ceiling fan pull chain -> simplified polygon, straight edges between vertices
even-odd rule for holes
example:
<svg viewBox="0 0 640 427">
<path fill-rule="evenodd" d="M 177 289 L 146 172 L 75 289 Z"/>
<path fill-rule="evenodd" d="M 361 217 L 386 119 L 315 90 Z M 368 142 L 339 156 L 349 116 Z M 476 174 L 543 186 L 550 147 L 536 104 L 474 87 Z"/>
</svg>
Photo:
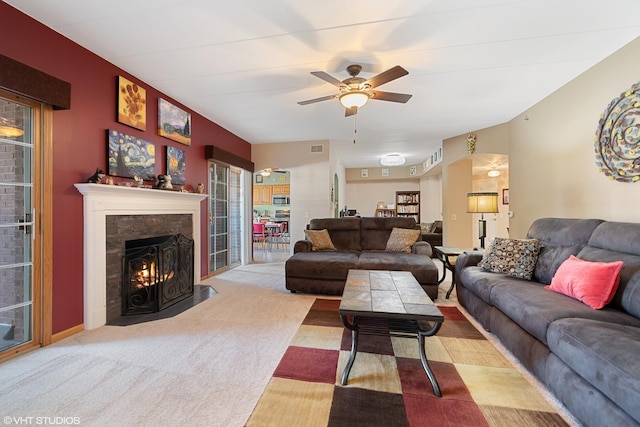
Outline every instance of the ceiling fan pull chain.
<svg viewBox="0 0 640 427">
<path fill-rule="evenodd" d="M 354 115 L 354 138 L 353 142 L 354 144 L 356 143 L 357 129 L 357 117 L 358 116 Z"/>
</svg>

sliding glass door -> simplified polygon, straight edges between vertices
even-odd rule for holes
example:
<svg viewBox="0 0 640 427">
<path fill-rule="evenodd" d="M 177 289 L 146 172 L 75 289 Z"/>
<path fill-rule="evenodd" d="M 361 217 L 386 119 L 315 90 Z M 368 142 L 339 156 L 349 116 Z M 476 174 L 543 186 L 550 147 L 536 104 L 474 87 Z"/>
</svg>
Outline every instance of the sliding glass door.
<svg viewBox="0 0 640 427">
<path fill-rule="evenodd" d="M 31 104 L 9 94 L 0 93 L 0 353 L 14 352 L 16 348 L 33 342 L 38 333 L 39 308 L 37 303 L 39 296 L 38 288 L 34 286 L 37 268 L 34 264 L 34 248 L 37 244 L 35 222 L 36 207 L 35 196 L 37 189 L 34 185 L 35 180 L 34 153 L 35 144 L 39 139 L 39 108 L 37 103 Z"/>
</svg>

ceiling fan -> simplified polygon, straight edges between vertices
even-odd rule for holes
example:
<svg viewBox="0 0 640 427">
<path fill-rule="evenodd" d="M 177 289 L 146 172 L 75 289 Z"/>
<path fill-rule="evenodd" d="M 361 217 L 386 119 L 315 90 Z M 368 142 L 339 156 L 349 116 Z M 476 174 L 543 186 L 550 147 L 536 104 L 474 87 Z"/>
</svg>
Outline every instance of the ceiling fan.
<svg viewBox="0 0 640 427">
<path fill-rule="evenodd" d="M 413 95 L 407 94 L 379 91 L 373 89 L 408 74 L 407 70 L 400 66 L 393 67 L 371 78 L 367 79 L 358 76 L 362 69 L 362 65 L 354 64 L 347 67 L 347 71 L 351 77 L 341 81 L 323 71 L 314 71 L 310 73 L 315 76 L 337 87 L 340 91 L 339 93 L 318 98 L 297 102 L 301 105 L 305 105 L 332 99 L 338 98 L 342 104 L 346 108 L 345 117 L 351 116 L 357 114 L 358 109 L 362 107 L 369 99 L 406 103 Z"/>
<path fill-rule="evenodd" d="M 259 171 L 257 172 L 264 177 L 268 177 L 269 176 L 273 173 L 286 173 L 287 171 L 283 169 L 277 168 L 266 168 Z"/>
</svg>

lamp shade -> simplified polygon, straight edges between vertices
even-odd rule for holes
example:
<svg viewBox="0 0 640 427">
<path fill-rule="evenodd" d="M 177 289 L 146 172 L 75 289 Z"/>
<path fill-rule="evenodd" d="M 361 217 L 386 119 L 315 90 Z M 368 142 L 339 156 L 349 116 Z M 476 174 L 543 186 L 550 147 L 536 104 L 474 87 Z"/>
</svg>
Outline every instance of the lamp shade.
<svg viewBox="0 0 640 427">
<path fill-rule="evenodd" d="M 343 94 L 338 98 L 344 107 L 349 108 L 355 107 L 359 108 L 366 104 L 369 98 L 369 94 L 367 92 L 359 91 L 351 91 Z"/>
<path fill-rule="evenodd" d="M 478 193 L 467 193 L 467 200 L 468 204 L 467 211 L 469 213 L 498 213 L 498 192 L 480 192 Z"/>
</svg>

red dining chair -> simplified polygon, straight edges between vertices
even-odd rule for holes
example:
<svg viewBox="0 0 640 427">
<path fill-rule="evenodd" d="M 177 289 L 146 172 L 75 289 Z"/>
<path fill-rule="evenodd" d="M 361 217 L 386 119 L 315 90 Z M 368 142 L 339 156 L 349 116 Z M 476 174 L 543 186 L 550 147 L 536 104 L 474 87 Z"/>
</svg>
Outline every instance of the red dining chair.
<svg viewBox="0 0 640 427">
<path fill-rule="evenodd" d="M 253 223 L 253 240 L 255 247 L 259 247 L 260 243 L 262 243 L 262 247 L 265 248 L 267 236 L 265 225 L 264 223 Z"/>
</svg>

